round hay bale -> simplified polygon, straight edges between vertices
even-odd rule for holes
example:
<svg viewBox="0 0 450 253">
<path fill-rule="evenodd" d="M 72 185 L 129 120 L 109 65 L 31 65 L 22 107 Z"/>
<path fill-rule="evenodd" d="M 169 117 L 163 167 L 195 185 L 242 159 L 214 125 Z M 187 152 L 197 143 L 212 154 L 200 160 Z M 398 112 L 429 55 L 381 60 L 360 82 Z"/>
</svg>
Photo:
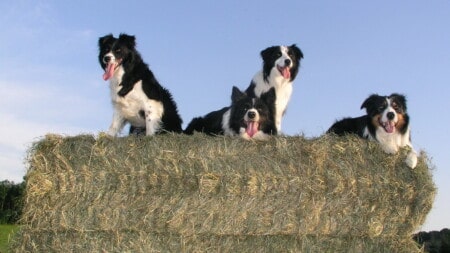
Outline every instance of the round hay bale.
<svg viewBox="0 0 450 253">
<path fill-rule="evenodd" d="M 377 144 L 351 136 L 345 138 L 328 135 L 306 140 L 303 136 L 275 137 L 266 142 L 255 142 L 225 137 L 211 137 L 200 134 L 192 136 L 166 134 L 161 136 L 114 138 L 103 136 L 96 138 L 89 135 L 71 137 L 49 136 L 34 144 L 29 153 L 29 169 L 26 177 L 27 188 L 22 230 L 15 240 L 13 247 L 24 251 L 69 250 L 79 253 L 91 248 L 93 252 L 209 251 L 264 252 L 280 251 L 321 252 L 328 251 L 357 252 L 383 248 L 387 251 L 412 252 L 419 250 L 409 236 L 421 225 L 432 206 L 435 192 L 426 155 L 422 154 L 417 166 L 413 171 L 404 164 L 407 149 L 395 155 L 386 155 Z"/>
</svg>

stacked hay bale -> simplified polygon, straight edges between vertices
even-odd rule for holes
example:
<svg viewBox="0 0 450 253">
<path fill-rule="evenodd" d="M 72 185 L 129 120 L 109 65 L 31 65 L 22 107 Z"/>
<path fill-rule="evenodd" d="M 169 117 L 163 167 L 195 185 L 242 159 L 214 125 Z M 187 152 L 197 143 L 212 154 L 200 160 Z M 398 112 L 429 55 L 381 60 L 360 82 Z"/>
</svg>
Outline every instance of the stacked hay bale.
<svg viewBox="0 0 450 253">
<path fill-rule="evenodd" d="M 237 138 L 211 137 L 199 134 L 192 136 L 168 135 L 140 138 L 131 137 L 121 138 L 82 136 L 72 137 L 48 136 L 34 145 L 29 152 L 26 197 L 21 229 L 12 246 L 13 252 L 263 252 L 420 252 L 411 236 L 424 221 L 434 199 L 435 189 L 424 153 L 414 171 L 404 164 L 406 149 L 396 155 L 386 155 L 376 143 L 365 141 L 353 136 L 342 138 L 327 135 L 314 139 L 306 139 L 302 136 L 286 137 L 275 137 L 265 142 L 245 141 Z"/>
</svg>

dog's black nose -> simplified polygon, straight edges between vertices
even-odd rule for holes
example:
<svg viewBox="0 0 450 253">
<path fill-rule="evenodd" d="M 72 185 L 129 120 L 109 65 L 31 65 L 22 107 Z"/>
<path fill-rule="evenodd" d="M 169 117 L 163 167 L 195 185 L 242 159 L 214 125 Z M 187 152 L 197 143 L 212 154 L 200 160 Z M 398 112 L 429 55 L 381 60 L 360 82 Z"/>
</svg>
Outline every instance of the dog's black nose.
<svg viewBox="0 0 450 253">
<path fill-rule="evenodd" d="M 389 120 L 393 120 L 395 116 L 396 115 L 392 112 L 388 112 L 387 115 L 387 117 Z"/>
<path fill-rule="evenodd" d="M 289 66 L 291 64 L 291 60 L 289 59 L 285 59 L 285 66 Z"/>
<path fill-rule="evenodd" d="M 107 63 L 111 60 L 111 57 L 109 56 L 104 56 L 103 60 L 106 64 Z"/>
<path fill-rule="evenodd" d="M 247 114 L 247 115 L 250 119 L 254 119 L 256 117 L 256 113 L 252 111 L 249 111 Z"/>
</svg>

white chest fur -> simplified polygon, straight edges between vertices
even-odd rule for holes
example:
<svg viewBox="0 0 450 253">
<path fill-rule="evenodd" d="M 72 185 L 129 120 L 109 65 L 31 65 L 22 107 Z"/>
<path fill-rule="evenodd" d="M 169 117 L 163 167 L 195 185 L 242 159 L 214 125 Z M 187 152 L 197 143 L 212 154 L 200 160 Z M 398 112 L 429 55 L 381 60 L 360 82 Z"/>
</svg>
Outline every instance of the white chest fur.
<svg viewBox="0 0 450 253">
<path fill-rule="evenodd" d="M 364 136 L 372 140 L 379 142 L 384 152 L 391 154 L 395 154 L 401 147 L 409 146 L 411 149 L 407 156 L 405 161 L 407 165 L 411 168 L 415 167 L 417 163 L 417 155 L 414 149 L 410 140 L 410 129 L 408 128 L 405 134 L 395 133 L 390 134 L 385 132 L 381 127 L 376 130 L 376 139 L 369 133 L 367 126 L 364 131 Z"/>
<path fill-rule="evenodd" d="M 369 133 L 368 129 L 366 127 L 364 134 L 366 136 L 370 139 L 373 140 L 378 141 L 381 145 L 384 151 L 387 153 L 393 154 L 397 152 L 400 147 L 408 146 L 412 146 L 410 143 L 410 130 L 408 129 L 405 134 L 395 133 L 386 133 L 382 128 L 378 128 L 376 131 L 376 139 L 372 136 Z"/>
<path fill-rule="evenodd" d="M 268 82 L 264 80 L 262 72 L 259 72 L 254 76 L 253 81 L 256 84 L 255 89 L 255 94 L 258 98 L 263 93 L 267 92 L 270 88 L 275 87 L 276 99 L 275 105 L 276 111 L 275 119 L 278 133 L 281 131 L 281 120 L 286 111 L 288 103 L 292 94 L 293 89 L 292 82 L 288 79 L 286 79 L 277 72 L 276 68 L 273 68 L 269 77 Z"/>
<path fill-rule="evenodd" d="M 114 113 L 112 122 L 110 127 L 108 133 L 115 136 L 119 133 L 124 126 L 126 122 L 128 122 L 137 127 L 146 127 L 146 131 L 147 135 L 151 135 L 158 131 L 160 127 L 161 118 L 164 110 L 161 102 L 159 101 L 149 99 L 144 92 L 142 88 L 142 82 L 140 81 L 136 83 L 131 91 L 126 96 L 122 97 L 116 93 L 123 87 L 119 85 L 122 81 L 123 72 L 123 68 L 119 67 L 110 81 L 110 92 Z"/>
</svg>

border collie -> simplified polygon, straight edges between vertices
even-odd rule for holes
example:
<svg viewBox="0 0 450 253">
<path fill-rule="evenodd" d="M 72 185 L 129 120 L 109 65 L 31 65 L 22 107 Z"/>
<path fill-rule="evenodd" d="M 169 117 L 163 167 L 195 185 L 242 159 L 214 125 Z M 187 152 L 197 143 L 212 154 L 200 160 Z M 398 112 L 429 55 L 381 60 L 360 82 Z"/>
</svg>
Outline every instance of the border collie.
<svg viewBox="0 0 450 253">
<path fill-rule="evenodd" d="M 292 85 L 299 71 L 300 61 L 303 57 L 302 51 L 294 44 L 290 46 L 274 46 L 266 48 L 260 53 L 263 60 L 263 66 L 262 70 L 256 73 L 245 92 L 252 97 L 259 97 L 273 87 L 275 88 L 276 98 L 275 106 L 276 110 L 275 115 L 275 122 L 278 133 L 281 131 L 281 120 L 286 111 L 286 109 L 292 93 Z"/>
<path fill-rule="evenodd" d="M 277 132 L 274 122 L 274 116 L 275 89 L 271 89 L 259 98 L 251 98 L 245 93 L 241 91 L 236 87 L 233 87 L 231 99 L 232 101 L 231 106 L 223 108 L 219 110 L 211 112 L 204 116 L 195 118 L 190 122 L 184 132 L 187 134 L 193 134 L 194 131 L 201 132 L 211 135 L 219 135 L 234 136 L 238 135 L 245 139 L 256 139 L 261 140 L 266 139 L 270 135 L 275 135 Z"/>
<path fill-rule="evenodd" d="M 136 49 L 135 37 L 125 34 L 121 34 L 117 39 L 111 34 L 99 38 L 99 61 L 103 70 L 104 68 L 103 80 L 110 80 L 110 93 L 114 110 L 113 119 L 108 131 L 108 135 L 117 136 L 127 122 L 131 124 L 131 131 L 135 128 L 145 129 L 146 135 L 152 135 L 168 131 L 178 133 L 182 132 L 182 120 L 178 113 L 177 107 L 169 91 L 161 86 L 146 63 L 142 59 L 140 54 Z"/>
<path fill-rule="evenodd" d="M 417 155 L 412 146 L 410 134 L 409 117 L 407 113 L 406 98 L 402 95 L 394 93 L 389 96 L 382 96 L 375 94 L 368 97 L 362 104 L 361 109 L 366 108 L 366 115 L 355 118 L 345 118 L 336 122 L 328 129 L 327 133 L 334 133 L 341 136 L 347 134 L 356 134 L 361 137 L 379 142 L 382 148 L 386 153 L 393 154 L 397 152 L 401 147 L 408 146 L 411 148 L 406 160 L 407 165 L 413 169 L 417 163 Z"/>
</svg>

